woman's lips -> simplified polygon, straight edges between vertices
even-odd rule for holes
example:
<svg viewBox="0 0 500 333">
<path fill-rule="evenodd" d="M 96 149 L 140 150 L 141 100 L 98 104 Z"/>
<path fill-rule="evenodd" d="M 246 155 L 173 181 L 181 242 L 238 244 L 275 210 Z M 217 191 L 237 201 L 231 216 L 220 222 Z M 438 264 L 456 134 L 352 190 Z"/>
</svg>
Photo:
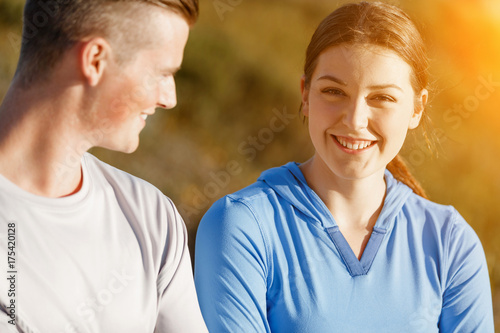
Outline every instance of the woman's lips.
<svg viewBox="0 0 500 333">
<path fill-rule="evenodd" d="M 361 139 L 355 139 L 338 136 L 332 135 L 337 143 L 343 147 L 344 148 L 351 150 L 357 151 L 361 151 L 373 146 L 376 141 L 373 141 Z"/>
</svg>

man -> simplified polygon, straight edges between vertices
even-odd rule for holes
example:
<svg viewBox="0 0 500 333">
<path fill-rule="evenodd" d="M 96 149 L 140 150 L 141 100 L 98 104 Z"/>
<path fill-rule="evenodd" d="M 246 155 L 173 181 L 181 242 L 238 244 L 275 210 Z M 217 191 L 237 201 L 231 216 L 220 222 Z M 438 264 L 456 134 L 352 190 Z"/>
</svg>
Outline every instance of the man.
<svg viewBox="0 0 500 333">
<path fill-rule="evenodd" d="M 151 185 L 96 159 L 86 151 L 95 146 L 131 153 L 138 147 L 138 137 L 147 117 L 158 107 L 169 109 L 176 105 L 174 74 L 180 67 L 190 27 L 195 22 L 198 11 L 198 0 L 27 0 L 24 13 L 23 42 L 17 72 L 0 108 L 0 265 L 2 273 L 0 280 L 0 332 L 35 332 L 48 333 L 77 332 L 176 332 L 207 332 L 198 305 L 194 287 L 184 224 L 172 202 Z"/>
</svg>

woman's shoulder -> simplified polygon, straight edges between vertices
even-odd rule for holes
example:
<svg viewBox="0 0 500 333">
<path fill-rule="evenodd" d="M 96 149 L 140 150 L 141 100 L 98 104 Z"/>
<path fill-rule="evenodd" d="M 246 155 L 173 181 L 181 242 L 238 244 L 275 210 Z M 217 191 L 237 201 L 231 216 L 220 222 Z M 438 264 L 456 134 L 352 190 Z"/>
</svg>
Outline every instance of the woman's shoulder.
<svg viewBox="0 0 500 333">
<path fill-rule="evenodd" d="M 232 255 L 239 252 L 235 249 L 237 244 L 245 244 L 249 247 L 257 251 L 262 251 L 264 257 L 268 258 L 268 238 L 263 216 L 263 211 L 269 210 L 265 207 L 270 207 L 268 197 L 272 196 L 272 192 L 263 182 L 258 181 L 234 193 L 226 195 L 215 202 L 203 216 L 198 227 L 196 244 L 197 248 L 210 248 L 214 244 L 225 248 L 226 255 Z"/>
<path fill-rule="evenodd" d="M 236 202 L 236 201 L 243 202 L 251 203 L 251 202 L 267 200 L 270 196 L 274 195 L 274 191 L 271 187 L 261 180 L 257 180 L 257 181 L 233 193 L 229 194 L 225 196 L 228 200 Z"/>
<path fill-rule="evenodd" d="M 296 162 L 290 162 L 282 166 L 271 168 L 264 171 L 256 181 L 250 185 L 233 193 L 227 195 L 217 201 L 214 206 L 224 207 L 226 209 L 243 206 L 252 207 L 258 207 L 261 209 L 268 205 L 272 206 L 277 204 L 277 197 L 286 197 L 289 193 L 289 188 L 297 185 L 299 181 L 296 177 L 296 169 L 298 169 Z"/>
<path fill-rule="evenodd" d="M 410 194 L 405 204 L 405 208 L 415 213 L 419 213 L 430 218 L 435 217 L 441 220 L 444 218 L 454 218 L 455 215 L 460 215 L 455 207 L 451 205 L 447 204 L 442 204 L 423 197 L 414 193 Z"/>
<path fill-rule="evenodd" d="M 432 229 L 441 231 L 441 234 L 446 237 L 455 237 L 459 234 L 464 237 L 470 238 L 475 240 L 477 236 L 474 230 L 454 206 L 450 205 L 442 204 L 424 198 L 412 192 L 403 208 L 404 213 L 413 224 L 419 224 L 426 229 Z"/>
<path fill-rule="evenodd" d="M 291 162 L 282 166 L 265 170 L 255 182 L 248 186 L 233 193 L 226 195 L 218 200 L 211 206 L 202 219 L 201 224 L 217 224 L 218 227 L 225 228 L 266 228 L 262 225 L 269 225 L 269 220 L 276 216 L 276 212 L 294 204 L 296 200 L 296 193 L 290 189 L 296 187 L 298 181 L 293 173 L 295 164 Z"/>
<path fill-rule="evenodd" d="M 273 198 L 277 195 L 272 188 L 268 186 L 265 182 L 259 180 L 254 183 L 233 193 L 226 195 L 215 202 L 206 213 L 203 219 L 207 219 L 211 216 L 223 217 L 235 221 L 240 221 L 243 219 L 256 219 L 257 211 L 264 211 L 268 206 L 272 206 Z"/>
</svg>

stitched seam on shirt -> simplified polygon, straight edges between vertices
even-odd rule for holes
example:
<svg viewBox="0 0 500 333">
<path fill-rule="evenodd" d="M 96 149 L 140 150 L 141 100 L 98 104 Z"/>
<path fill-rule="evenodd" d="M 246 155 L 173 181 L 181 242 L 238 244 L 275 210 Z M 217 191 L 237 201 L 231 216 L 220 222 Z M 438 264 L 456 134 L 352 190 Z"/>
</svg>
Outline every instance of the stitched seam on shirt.
<svg viewBox="0 0 500 333">
<path fill-rule="evenodd" d="M 355 277 L 353 275 L 353 273 L 348 262 L 344 256 L 333 236 L 330 230 L 334 230 L 334 232 L 340 232 L 338 228 L 339 227 L 330 227 L 332 228 L 327 228 L 327 232 L 335 247 L 342 258 L 343 261 L 351 277 Z"/>
<path fill-rule="evenodd" d="M 270 263 L 271 262 L 270 251 L 268 248 L 268 243 L 265 236 L 262 228 L 256 213 L 250 205 L 250 204 L 245 201 L 241 198 L 234 198 L 230 197 L 230 199 L 243 205 L 248 209 L 254 218 L 257 225 L 263 241 L 265 254 L 266 258 L 265 266 L 266 280 L 266 285 L 268 288 L 269 284 L 269 267 L 268 263 Z"/>
<path fill-rule="evenodd" d="M 165 205 L 167 208 L 163 214 L 167 221 L 170 217 L 168 213 L 171 211 L 174 222 L 166 227 L 162 236 L 162 246 L 163 252 L 167 246 L 169 246 L 174 248 L 169 248 L 168 250 L 176 252 L 174 256 L 178 256 L 178 260 L 174 261 L 177 264 L 174 266 L 166 267 L 166 260 L 164 265 L 162 265 L 163 253 L 160 257 L 157 275 L 157 289 L 159 297 L 166 289 L 171 281 L 166 281 L 166 276 L 174 270 L 172 277 L 174 276 L 180 265 L 183 257 L 190 254 L 185 253 L 188 240 L 187 228 L 182 218 L 178 212 L 172 200 L 168 197 L 163 195 L 166 200 Z M 175 233 L 176 242 L 178 243 L 182 242 L 182 245 L 176 244 L 175 248 L 172 244 L 168 244 L 168 237 L 171 232 Z M 172 226 L 176 226 L 174 230 L 170 230 Z M 170 204 L 170 207 L 166 206 L 166 202 Z M 177 254 L 180 250 L 181 254 Z M 183 235 L 179 235 L 180 232 Z"/>
<path fill-rule="evenodd" d="M 374 227 L 372 233 L 371 237 L 369 238 L 374 237 L 373 233 L 374 234 L 379 235 L 380 239 L 381 238 L 379 242 L 375 252 L 373 256 L 366 267 L 362 265 L 363 268 L 365 272 L 365 275 L 367 275 L 377 255 L 381 245 L 384 240 L 385 235 L 387 234 L 387 230 L 382 228 Z M 372 240 L 371 239 L 368 241 L 370 242 Z M 396 216 L 395 219 L 397 218 Z M 365 249 L 366 251 L 366 246 Z"/>
<path fill-rule="evenodd" d="M 443 290 L 441 291 L 443 296 L 449 284 L 450 283 L 448 274 L 449 270 L 449 256 L 449 249 L 451 241 L 452 233 L 455 228 L 458 217 L 458 213 L 454 208 L 450 220 L 451 225 L 445 237 L 446 237 L 444 241 L 445 244 L 444 249 L 444 271 L 446 278 L 446 282 L 444 286 L 442 286 Z"/>
</svg>

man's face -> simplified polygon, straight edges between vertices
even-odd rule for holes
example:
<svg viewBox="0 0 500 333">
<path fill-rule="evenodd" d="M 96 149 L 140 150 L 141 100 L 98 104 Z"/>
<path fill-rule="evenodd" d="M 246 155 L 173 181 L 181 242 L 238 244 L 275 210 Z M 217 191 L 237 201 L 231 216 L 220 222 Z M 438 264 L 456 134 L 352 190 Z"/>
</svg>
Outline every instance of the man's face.
<svg viewBox="0 0 500 333">
<path fill-rule="evenodd" d="M 157 107 L 168 109 L 173 108 L 177 102 L 174 75 L 181 65 L 184 49 L 188 38 L 189 30 L 188 24 L 183 17 L 172 12 L 158 8 L 152 8 L 153 14 L 145 24 L 148 24 L 148 28 L 144 29 L 144 38 L 152 43 L 147 47 L 140 50 L 129 50 L 136 53 L 132 60 L 120 65 L 115 61 L 111 61 L 107 66 L 103 79 L 99 102 L 99 107 L 92 125 L 95 130 L 100 131 L 98 146 L 113 150 L 129 153 L 137 149 L 139 142 L 139 134 L 145 125 L 146 118 L 154 113 Z"/>
</svg>

